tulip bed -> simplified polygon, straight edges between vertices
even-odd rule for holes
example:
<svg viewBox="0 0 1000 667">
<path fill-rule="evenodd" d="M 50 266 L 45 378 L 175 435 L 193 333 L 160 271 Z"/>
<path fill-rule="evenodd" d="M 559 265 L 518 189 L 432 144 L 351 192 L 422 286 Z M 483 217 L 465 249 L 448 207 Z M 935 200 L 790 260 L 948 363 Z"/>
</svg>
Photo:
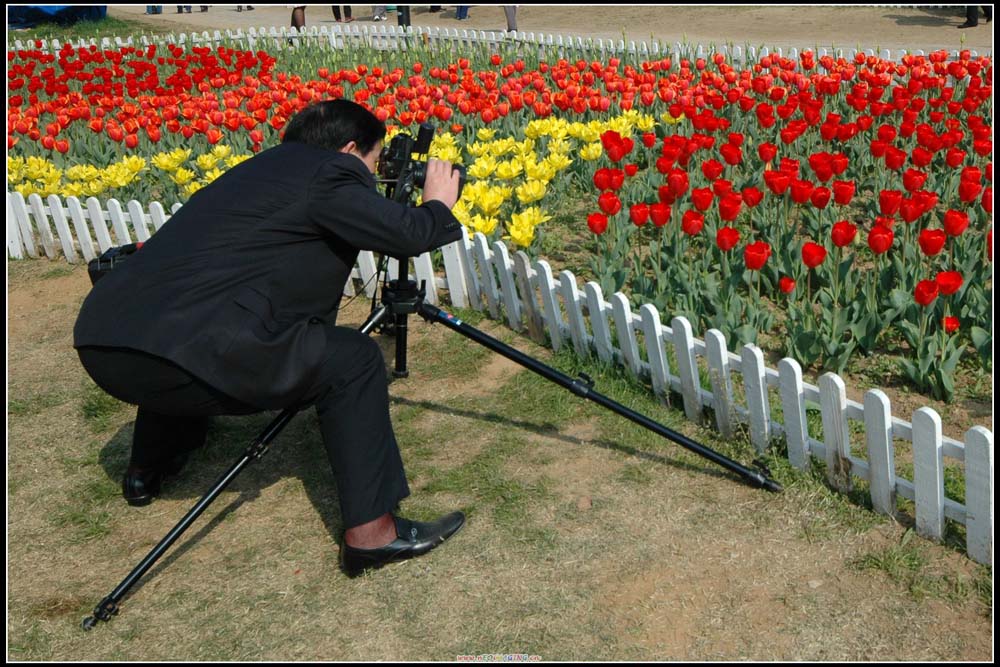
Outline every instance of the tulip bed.
<svg viewBox="0 0 1000 667">
<path fill-rule="evenodd" d="M 592 249 L 590 271 L 606 292 L 622 291 L 669 314 L 686 315 L 698 329 L 720 328 L 735 347 L 783 327 L 784 352 L 806 365 L 842 370 L 852 355 L 889 351 L 903 354 L 902 371 L 922 391 L 950 400 L 959 357 L 973 349 L 984 370 L 992 360 L 992 60 L 963 52 L 953 60 L 944 51 L 893 62 L 862 54 L 848 60 L 804 52 L 796 59 L 766 56 L 744 66 L 717 54 L 708 59 L 674 56 L 633 64 L 522 53 L 512 44 L 463 50 L 423 50 L 418 43 L 406 51 L 293 49 L 274 54 L 231 47 L 64 48 L 52 54 L 39 50 L 8 51 L 8 187 L 19 192 L 181 202 L 238 162 L 277 143 L 288 119 L 311 101 L 343 97 L 366 105 L 395 132 L 429 121 L 438 128 L 431 155 L 466 164 L 470 180 L 454 213 L 471 229 L 533 252 L 573 236 Z M 551 222 L 571 212 L 576 223 Z"/>
</svg>

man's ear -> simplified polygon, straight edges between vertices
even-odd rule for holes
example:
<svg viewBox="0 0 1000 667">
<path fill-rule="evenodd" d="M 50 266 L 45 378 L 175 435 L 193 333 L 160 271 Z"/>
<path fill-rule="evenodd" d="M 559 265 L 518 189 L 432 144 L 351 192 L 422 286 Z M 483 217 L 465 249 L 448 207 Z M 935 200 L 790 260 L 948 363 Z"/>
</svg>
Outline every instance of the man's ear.
<svg viewBox="0 0 1000 667">
<path fill-rule="evenodd" d="M 340 152 L 345 153 L 352 153 L 357 151 L 357 144 L 354 140 L 350 141 L 340 149 Z"/>
</svg>

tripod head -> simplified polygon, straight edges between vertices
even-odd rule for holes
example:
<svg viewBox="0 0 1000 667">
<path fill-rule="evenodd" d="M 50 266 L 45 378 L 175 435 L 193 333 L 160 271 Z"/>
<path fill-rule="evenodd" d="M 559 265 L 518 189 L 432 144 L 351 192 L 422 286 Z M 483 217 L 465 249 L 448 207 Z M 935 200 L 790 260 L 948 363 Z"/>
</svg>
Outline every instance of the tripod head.
<svg viewBox="0 0 1000 667">
<path fill-rule="evenodd" d="M 427 161 L 418 157 L 414 159 L 413 155 L 426 156 L 429 151 L 434 134 L 434 126 L 424 122 L 420 127 L 416 140 L 408 132 L 400 132 L 382 150 L 379 159 L 377 171 L 378 177 L 377 182 L 386 186 L 386 197 L 399 203 L 409 203 L 416 188 L 423 188 L 425 183 Z M 459 196 L 466 181 L 466 171 L 463 165 L 453 165 L 453 171 L 459 172 Z"/>
</svg>

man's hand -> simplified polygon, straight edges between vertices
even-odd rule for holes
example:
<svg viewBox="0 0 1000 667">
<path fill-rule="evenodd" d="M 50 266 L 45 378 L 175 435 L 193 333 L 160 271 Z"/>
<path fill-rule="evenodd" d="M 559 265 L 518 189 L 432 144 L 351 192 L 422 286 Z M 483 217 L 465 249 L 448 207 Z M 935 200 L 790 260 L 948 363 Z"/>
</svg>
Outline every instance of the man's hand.
<svg viewBox="0 0 1000 667">
<path fill-rule="evenodd" d="M 436 200 L 444 203 L 450 210 L 457 203 L 460 179 L 458 171 L 454 171 L 450 162 L 433 159 L 429 159 L 427 162 L 422 201 Z"/>
</svg>

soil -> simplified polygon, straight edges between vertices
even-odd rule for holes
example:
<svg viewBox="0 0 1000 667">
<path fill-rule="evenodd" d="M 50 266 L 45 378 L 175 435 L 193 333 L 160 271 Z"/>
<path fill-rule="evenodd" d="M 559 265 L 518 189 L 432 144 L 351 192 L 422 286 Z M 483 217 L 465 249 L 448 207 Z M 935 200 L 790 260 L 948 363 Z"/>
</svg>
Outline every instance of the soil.
<svg viewBox="0 0 1000 667">
<path fill-rule="evenodd" d="M 727 43 L 775 48 L 850 48 L 903 50 L 972 49 L 982 54 L 993 52 L 992 23 L 981 22 L 976 29 L 956 30 L 964 20 L 964 6 L 928 8 L 814 6 L 810 7 L 605 5 L 601 6 L 543 5 L 519 5 L 516 24 L 520 32 L 562 35 L 581 35 L 604 39 L 675 42 L 709 45 Z M 170 30 L 195 31 L 290 25 L 290 10 L 284 6 L 257 6 L 253 12 L 237 12 L 234 5 L 215 5 L 200 13 L 196 5 L 191 14 L 175 14 L 175 5 L 165 6 L 162 15 L 145 16 L 143 5 L 109 6 L 109 16 L 147 22 L 159 29 L 169 25 Z M 456 21 L 454 6 L 445 6 L 442 12 L 430 13 L 427 6 L 412 6 L 411 25 L 471 30 L 503 30 L 506 26 L 503 9 L 498 5 L 471 6 L 468 21 Z M 330 7 L 309 5 L 306 12 L 307 26 L 336 26 Z M 353 6 L 355 25 L 385 26 L 397 24 L 392 12 L 387 23 L 372 22 L 371 5 Z"/>
</svg>

